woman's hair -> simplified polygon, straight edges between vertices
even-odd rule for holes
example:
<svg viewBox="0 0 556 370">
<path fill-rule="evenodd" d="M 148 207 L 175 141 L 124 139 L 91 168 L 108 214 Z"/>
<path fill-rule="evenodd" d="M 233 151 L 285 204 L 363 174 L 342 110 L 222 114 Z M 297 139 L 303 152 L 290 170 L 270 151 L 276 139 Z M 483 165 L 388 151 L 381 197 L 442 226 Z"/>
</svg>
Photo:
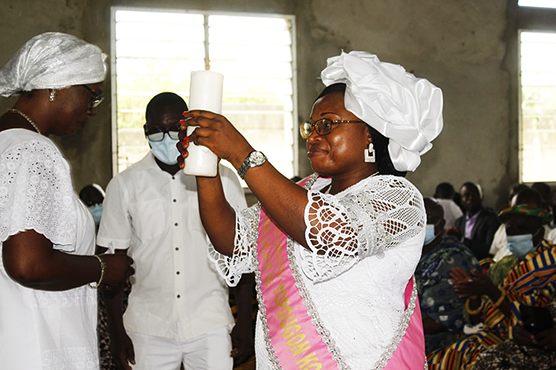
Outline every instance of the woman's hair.
<svg viewBox="0 0 556 370">
<path fill-rule="evenodd" d="M 367 128 L 371 135 L 377 160 L 377 167 L 380 174 L 387 175 L 393 175 L 403 177 L 406 175 L 407 171 L 397 171 L 394 167 L 388 149 L 389 139 L 376 130 L 367 123 Z M 328 94 L 334 92 L 340 92 L 345 93 L 346 87 L 346 83 L 336 83 L 328 86 L 323 90 L 315 100 L 315 101 Z"/>
</svg>

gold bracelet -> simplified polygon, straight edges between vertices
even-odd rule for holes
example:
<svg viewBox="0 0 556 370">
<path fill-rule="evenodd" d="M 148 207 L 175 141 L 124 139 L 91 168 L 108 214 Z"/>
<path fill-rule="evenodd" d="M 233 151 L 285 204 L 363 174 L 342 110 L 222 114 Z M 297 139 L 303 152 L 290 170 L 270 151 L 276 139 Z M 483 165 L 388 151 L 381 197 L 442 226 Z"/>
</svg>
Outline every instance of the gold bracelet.
<svg viewBox="0 0 556 370">
<path fill-rule="evenodd" d="M 102 283 L 104 276 L 106 267 L 106 263 L 104 261 L 99 255 L 94 255 L 98 260 L 100 264 L 101 268 L 100 278 L 99 278 L 98 282 L 94 285 L 90 283 L 89 282 L 89 287 L 93 289 L 98 289 Z"/>
<path fill-rule="evenodd" d="M 471 315 L 476 315 L 480 313 L 482 309 L 483 305 L 483 304 L 482 300 L 480 306 L 476 309 L 474 310 L 470 308 L 470 299 L 468 298 L 466 302 L 465 307 L 466 311 Z"/>
<path fill-rule="evenodd" d="M 502 304 L 506 296 L 506 293 L 502 290 L 500 290 L 501 295 L 497 301 L 496 302 L 492 302 L 492 300 L 491 300 L 493 307 L 497 308 L 498 307 Z"/>
</svg>

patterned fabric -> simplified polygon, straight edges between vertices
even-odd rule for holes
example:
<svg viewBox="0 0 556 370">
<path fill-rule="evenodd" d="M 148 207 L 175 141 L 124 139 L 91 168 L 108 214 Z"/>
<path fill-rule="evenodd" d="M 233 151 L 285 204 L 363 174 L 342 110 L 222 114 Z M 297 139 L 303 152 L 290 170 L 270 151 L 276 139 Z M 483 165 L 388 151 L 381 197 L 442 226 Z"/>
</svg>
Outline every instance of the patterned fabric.
<svg viewBox="0 0 556 370">
<path fill-rule="evenodd" d="M 97 292 L 86 285 L 62 291 L 49 291 L 27 288 L 15 282 L 7 274 L 1 261 L 3 242 L 11 236 L 25 230 L 34 230 L 43 235 L 53 243 L 53 249 L 76 255 L 88 255 L 94 253 L 94 221 L 88 209 L 82 204 L 73 190 L 69 165 L 51 140 L 28 130 L 12 129 L 0 132 L 0 289 L 2 296 L 0 305 L 0 368 L 5 369 L 30 369 L 53 370 L 98 369 L 98 353 L 96 333 Z"/>
<path fill-rule="evenodd" d="M 367 178 L 336 195 L 324 194 L 320 192 L 330 184 L 330 179 L 314 177 L 307 183 L 309 202 L 305 210 L 305 220 L 320 221 L 321 231 L 311 230 L 306 238 L 320 239 L 320 245 L 314 241 L 307 241 L 312 249 L 307 249 L 290 239 L 288 243 L 290 265 L 299 272 L 307 293 L 305 301 L 314 308 L 314 314 L 320 317 L 322 325 L 336 345 L 346 369 L 381 369 L 381 356 L 385 353 L 391 351 L 390 344 L 404 333 L 397 332 L 404 313 L 404 291 L 419 261 L 425 233 L 425 215 L 422 197 L 416 188 L 405 179 L 393 176 L 377 176 Z M 211 246 L 211 257 L 215 262 L 217 269 L 230 285 L 243 273 L 256 271 L 256 245 L 259 207 L 255 206 L 237 214 L 235 253 L 229 257 L 220 255 Z M 280 369 L 272 361 L 271 350 L 265 340 L 263 319 L 259 313 L 257 320 L 255 342 L 257 370 Z M 260 276 L 256 274 L 257 284 L 261 284 Z"/>
<path fill-rule="evenodd" d="M 54 243 L 60 245 L 58 249 L 70 252 L 74 250 L 73 246 L 76 240 L 76 213 L 74 201 L 75 193 L 72 186 L 69 166 L 53 143 L 42 137 L 26 130 L 19 130 L 18 135 L 27 136 L 27 140 L 20 143 L 12 142 L 7 150 L 3 151 L 0 160 L 0 240 L 4 241 L 10 236 L 31 227 Z"/>
<path fill-rule="evenodd" d="M 100 370 L 119 370 L 114 361 L 110 349 L 110 340 L 106 308 L 103 300 L 99 294 L 98 305 L 98 320 L 97 329 L 99 353 Z M 124 290 L 122 313 L 126 311 L 128 298 L 131 289 L 131 284 L 129 278 L 126 282 Z"/>
<path fill-rule="evenodd" d="M 501 284 L 509 273 L 520 261 L 517 257 L 512 254 L 503 258 L 499 261 L 492 265 L 490 267 L 487 273 L 487 275 L 493 284 L 497 286 Z"/>
<path fill-rule="evenodd" d="M 552 370 L 556 369 L 556 352 L 533 347 L 519 345 L 511 339 L 497 345 L 493 346 L 478 356 L 470 370 L 521 370 L 525 369 L 546 370 Z M 556 316 L 556 295 L 553 295 L 551 301 L 548 306 L 554 319 Z"/>
<path fill-rule="evenodd" d="M 476 333 L 457 340 L 446 348 L 434 352 L 428 355 L 429 367 L 432 370 L 470 369 L 471 365 L 477 356 L 494 345 L 501 344 L 510 338 L 509 328 L 517 324 L 520 319 L 519 308 L 520 304 L 539 306 L 546 306 L 556 290 L 556 248 L 545 240 L 537 250 L 529 254 L 516 266 L 509 272 L 507 276 L 499 286 L 499 289 L 505 292 L 511 304 L 512 316 L 508 318 L 498 308 L 494 307 L 490 299 L 483 297 L 483 306 L 482 310 L 484 329 Z"/>
<path fill-rule="evenodd" d="M 372 190 L 355 193 L 348 197 L 338 198 L 329 194 L 323 194 L 317 191 L 309 191 L 307 195 L 309 202 L 305 210 L 305 225 L 313 225 L 306 228 L 305 238 L 312 253 L 304 253 L 304 271 L 312 280 L 317 282 L 331 278 L 348 270 L 359 261 L 371 255 L 383 256 L 386 250 L 416 236 L 422 231 L 423 216 L 420 207 L 423 203 L 421 196 L 414 188 L 408 186 L 405 179 L 392 176 L 381 176 L 372 179 Z"/>
<path fill-rule="evenodd" d="M 515 214 L 522 214 L 526 216 L 530 216 L 539 218 L 544 224 L 549 224 L 553 221 L 553 216 L 550 210 L 545 208 L 536 208 L 528 207 L 524 205 L 518 205 L 513 207 L 508 208 L 501 211 L 498 216 L 501 222 L 506 222 L 510 215 Z"/>
<path fill-rule="evenodd" d="M 423 317 L 427 316 L 433 319 L 445 329 L 443 332 L 431 334 L 425 333 L 426 353 L 448 345 L 459 334 L 463 334 L 465 302 L 453 288 L 449 274 L 452 268 L 459 267 L 468 272 L 481 270 L 479 263 L 471 251 L 457 240 L 457 238 L 449 236 L 444 236 L 440 244 L 426 254 L 422 256 L 416 271 L 415 275 Z"/>
</svg>

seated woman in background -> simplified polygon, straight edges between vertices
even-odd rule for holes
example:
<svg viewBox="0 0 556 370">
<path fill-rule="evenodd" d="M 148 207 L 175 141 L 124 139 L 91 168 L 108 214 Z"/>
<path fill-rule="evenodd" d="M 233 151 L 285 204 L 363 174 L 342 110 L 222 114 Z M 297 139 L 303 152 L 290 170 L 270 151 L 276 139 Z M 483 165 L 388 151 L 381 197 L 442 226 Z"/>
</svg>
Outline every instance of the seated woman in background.
<svg viewBox="0 0 556 370">
<path fill-rule="evenodd" d="M 521 310 L 522 306 L 545 307 L 556 288 L 556 250 L 552 244 L 543 239 L 544 233 L 544 225 L 552 220 L 552 214 L 545 208 L 540 208 L 534 197 L 539 198 L 538 193 L 531 190 L 526 190 L 518 195 L 515 206 L 501 212 L 499 218 L 505 224 L 508 237 L 508 247 L 512 254 L 490 267 L 489 276 L 478 273 L 471 276 L 460 270 L 453 270 L 454 286 L 457 292 L 469 298 L 466 307 L 473 324 L 482 322 L 485 326 L 476 333 L 462 337 L 445 348 L 429 354 L 429 368 L 446 370 L 457 369 L 471 369 L 477 356 L 492 346 L 503 342 L 510 338 L 510 328 L 518 324 L 522 319 Z M 519 195 L 527 199 L 525 192 L 531 195 L 529 203 L 519 202 Z"/>
<path fill-rule="evenodd" d="M 421 369 L 425 366 L 422 324 L 412 277 L 420 256 L 425 234 L 426 219 L 421 193 L 402 175 L 420 165 L 420 155 L 431 148 L 431 142 L 442 130 L 442 92 L 426 80 L 416 78 L 399 66 L 380 62 L 376 56 L 363 52 L 352 52 L 328 59 L 328 66 L 322 73 L 322 80 L 327 86 L 314 103 L 310 121 L 301 125 L 301 136 L 307 139 L 307 154 L 316 173 L 296 185 L 282 175 L 222 116 L 207 111 L 191 111 L 186 114 L 184 125 L 199 126 L 180 149 L 187 148 L 190 142 L 208 147 L 218 156 L 231 162 L 259 200 L 259 204 L 238 214 L 225 202 L 219 178 L 197 177 L 200 208 L 203 223 L 217 252 L 211 251 L 217 267 L 229 284 L 237 283 L 241 274 L 255 271 L 259 304 L 255 344 L 257 369 L 293 368 L 352 369 L 386 368 L 393 369 Z"/>
<path fill-rule="evenodd" d="M 493 346 L 486 351 L 478 355 L 472 366 L 471 370 L 522 370 L 526 369 L 545 370 L 552 370 L 556 368 L 556 326 L 553 321 L 556 320 L 556 293 L 554 293 L 547 307 L 550 313 L 550 318 L 553 323 L 551 329 L 543 329 L 536 333 L 532 333 L 525 329 L 522 321 L 512 328 L 511 338 L 501 344 Z"/>
</svg>

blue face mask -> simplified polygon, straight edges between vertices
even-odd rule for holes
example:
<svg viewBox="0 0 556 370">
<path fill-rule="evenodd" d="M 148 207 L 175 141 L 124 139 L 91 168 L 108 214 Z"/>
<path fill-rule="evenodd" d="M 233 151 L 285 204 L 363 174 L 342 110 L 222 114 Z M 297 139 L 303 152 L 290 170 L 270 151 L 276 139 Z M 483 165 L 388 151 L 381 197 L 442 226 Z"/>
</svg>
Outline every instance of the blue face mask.
<svg viewBox="0 0 556 370">
<path fill-rule="evenodd" d="M 88 208 L 93 216 L 95 224 L 98 227 L 100 223 L 101 217 L 103 210 L 103 205 L 101 204 L 97 204 L 89 207 Z"/>
<path fill-rule="evenodd" d="M 151 147 L 151 151 L 156 158 L 162 162 L 169 165 L 173 165 L 177 163 L 177 159 L 180 154 L 176 146 L 179 140 L 174 140 L 169 137 L 167 133 L 165 133 L 162 141 L 155 142 L 155 141 L 148 140 Z"/>
<path fill-rule="evenodd" d="M 426 227 L 426 231 L 424 243 L 425 245 L 428 244 L 434 240 L 435 238 L 436 237 L 434 227 L 435 229 L 435 225 L 431 224 L 427 224 Z"/>
<path fill-rule="evenodd" d="M 508 248 L 512 254 L 521 259 L 525 257 L 528 254 L 536 249 L 533 243 L 533 235 L 529 234 L 519 235 L 507 236 L 507 244 Z"/>
</svg>

